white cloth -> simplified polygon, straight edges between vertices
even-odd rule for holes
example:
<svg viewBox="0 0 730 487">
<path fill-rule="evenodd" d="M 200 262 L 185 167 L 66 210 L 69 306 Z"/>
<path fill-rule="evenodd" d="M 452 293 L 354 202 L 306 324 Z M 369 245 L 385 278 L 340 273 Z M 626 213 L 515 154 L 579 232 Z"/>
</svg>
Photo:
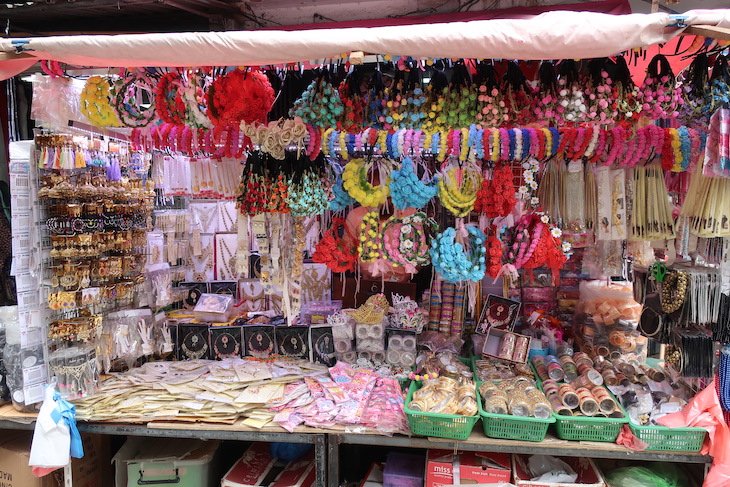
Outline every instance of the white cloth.
<svg viewBox="0 0 730 487">
<path fill-rule="evenodd" d="M 35 427 L 29 459 L 30 467 L 53 468 L 63 468 L 70 462 L 70 430 L 64 421 L 55 421 L 52 417 L 52 413 L 57 407 L 57 403 L 54 399 L 54 386 L 47 386 L 45 393 L 45 398 L 38 415 Z"/>
<path fill-rule="evenodd" d="M 523 19 L 499 19 L 417 25 L 290 31 L 269 30 L 196 33 L 172 33 L 66 36 L 30 38 L 21 57 L 12 56 L 0 62 L 0 78 L 5 79 L 26 69 L 40 59 L 50 59 L 69 64 L 94 67 L 137 67 L 154 66 L 171 67 L 248 65 L 252 66 L 337 58 L 343 53 L 357 51 L 423 58 L 443 58 L 560 59 L 564 58 L 579 59 L 610 56 L 629 49 L 665 42 L 682 33 L 685 27 L 677 25 L 676 17 L 665 13 L 616 15 L 588 12 L 554 11 Z M 690 10 L 681 17 L 685 25 L 702 25 L 730 27 L 730 9 Z M 17 39 L 2 39 L 0 43 L 0 52 L 16 53 Z"/>
</svg>

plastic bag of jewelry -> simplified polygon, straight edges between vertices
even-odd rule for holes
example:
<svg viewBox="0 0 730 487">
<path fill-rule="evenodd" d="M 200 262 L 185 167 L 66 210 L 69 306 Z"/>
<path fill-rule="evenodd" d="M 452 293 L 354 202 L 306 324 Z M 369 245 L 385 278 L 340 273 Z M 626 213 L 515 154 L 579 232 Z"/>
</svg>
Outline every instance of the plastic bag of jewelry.
<svg viewBox="0 0 730 487">
<path fill-rule="evenodd" d="M 49 357 L 50 370 L 56 379 L 59 392 L 63 398 L 70 400 L 86 397 L 96 392 L 99 376 L 95 346 L 83 345 L 56 349 Z"/>
<path fill-rule="evenodd" d="M 172 277 L 169 264 L 163 263 L 147 267 L 147 276 L 148 290 L 151 297 L 149 305 L 157 309 L 165 307 L 173 302 L 172 281 Z"/>
<path fill-rule="evenodd" d="M 118 372 L 128 370 L 137 365 L 140 357 L 147 355 L 152 355 L 154 346 L 149 335 L 148 324 L 151 320 L 151 311 L 147 309 L 141 310 L 125 310 L 109 314 L 104 324 L 105 334 L 111 338 L 110 346 L 104 348 L 105 355 L 102 359 L 105 371 Z M 142 336 L 143 332 L 145 335 L 146 344 Z"/>
<path fill-rule="evenodd" d="M 460 337 L 455 335 L 447 335 L 433 331 L 426 331 L 419 336 L 418 345 L 433 352 L 449 351 L 458 354 L 463 346 L 465 341 Z"/>
</svg>

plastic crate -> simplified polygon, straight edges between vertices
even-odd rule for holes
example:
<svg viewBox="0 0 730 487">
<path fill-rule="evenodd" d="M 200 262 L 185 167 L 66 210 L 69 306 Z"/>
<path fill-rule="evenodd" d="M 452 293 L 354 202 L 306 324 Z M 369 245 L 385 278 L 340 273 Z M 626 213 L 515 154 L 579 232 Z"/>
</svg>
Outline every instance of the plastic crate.
<svg viewBox="0 0 730 487">
<path fill-rule="evenodd" d="M 582 416 L 567 416 L 559 415 L 554 412 L 556 436 L 560 439 L 574 441 L 615 442 L 624 424 L 629 423 L 629 419 L 620 403 L 610 391 L 608 391 L 618 407 L 623 414 L 621 418 L 588 417 Z M 539 388 L 544 392 L 542 382 L 531 364 Z"/>
<path fill-rule="evenodd" d="M 636 436 L 647 444 L 647 450 L 662 451 L 677 451 L 696 452 L 700 450 L 704 442 L 707 431 L 702 428 L 672 428 L 661 426 L 650 425 L 644 426 L 635 424 L 631 421 L 629 424 L 632 431 Z"/>
<path fill-rule="evenodd" d="M 430 437 L 435 437 L 458 440 L 464 440 L 468 439 L 476 423 L 479 419 L 479 415 L 471 416 L 467 416 L 413 411 L 409 407 L 414 392 L 418 390 L 420 386 L 416 381 L 412 381 L 408 393 L 404 407 L 404 409 L 412 433 L 423 436 Z"/>
<path fill-rule="evenodd" d="M 480 381 L 477 385 L 477 397 L 479 412 L 482 422 L 483 429 L 486 436 L 492 438 L 507 439 L 537 442 L 543 441 L 547 433 L 549 426 L 556 421 L 554 417 L 544 419 L 489 413 L 484 411 L 479 390 Z"/>
</svg>

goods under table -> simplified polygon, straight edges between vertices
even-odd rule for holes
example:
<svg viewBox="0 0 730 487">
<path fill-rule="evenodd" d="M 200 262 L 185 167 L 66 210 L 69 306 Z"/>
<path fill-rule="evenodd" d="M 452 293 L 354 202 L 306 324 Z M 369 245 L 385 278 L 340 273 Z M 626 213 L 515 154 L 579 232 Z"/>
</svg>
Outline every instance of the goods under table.
<svg viewBox="0 0 730 487">
<path fill-rule="evenodd" d="M 141 436 L 167 438 L 189 438 L 249 441 L 305 443 L 314 444 L 318 487 L 337 487 L 339 478 L 339 451 L 342 444 L 370 445 L 399 448 L 437 449 L 532 454 L 546 454 L 562 456 L 653 461 L 680 463 L 711 463 L 712 457 L 693 452 L 634 451 L 613 443 L 583 442 L 561 440 L 548 435 L 542 442 L 531 442 L 488 438 L 477 427 L 466 442 L 439 438 L 412 437 L 400 435 L 386 436 L 373 433 L 354 433 L 332 430 L 324 430 L 302 427 L 291 433 L 277 427 L 257 429 L 241 424 L 225 424 L 159 421 L 142 424 L 130 424 L 122 422 L 90 422 L 80 421 L 77 426 L 81 432 L 123 436 Z M 36 414 L 18 412 L 10 405 L 0 407 L 0 429 L 33 429 Z"/>
</svg>

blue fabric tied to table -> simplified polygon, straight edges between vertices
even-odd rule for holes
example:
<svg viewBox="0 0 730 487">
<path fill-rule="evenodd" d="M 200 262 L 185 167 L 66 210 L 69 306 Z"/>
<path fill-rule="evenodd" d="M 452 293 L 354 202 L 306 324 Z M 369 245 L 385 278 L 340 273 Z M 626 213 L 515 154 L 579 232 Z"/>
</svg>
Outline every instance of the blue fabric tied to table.
<svg viewBox="0 0 730 487">
<path fill-rule="evenodd" d="M 76 417 L 75 406 L 66 400 L 62 398 L 57 391 L 54 396 L 57 406 L 51 414 L 52 419 L 57 423 L 64 421 L 70 432 L 70 455 L 74 458 L 83 458 L 84 454 L 82 440 L 76 424 Z"/>
</svg>

